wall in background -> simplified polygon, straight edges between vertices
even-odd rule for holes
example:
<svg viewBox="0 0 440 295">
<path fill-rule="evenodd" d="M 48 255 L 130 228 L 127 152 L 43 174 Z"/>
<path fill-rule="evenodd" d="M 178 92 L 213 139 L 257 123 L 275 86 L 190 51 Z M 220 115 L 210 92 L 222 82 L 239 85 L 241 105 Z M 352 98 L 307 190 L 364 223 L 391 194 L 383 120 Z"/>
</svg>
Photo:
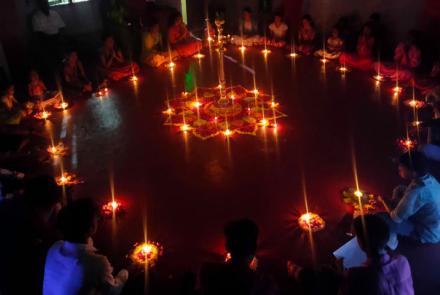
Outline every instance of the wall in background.
<svg viewBox="0 0 440 295">
<path fill-rule="evenodd" d="M 347 15 L 357 16 L 361 24 L 368 19 L 369 15 L 374 12 L 379 12 L 382 16 L 382 20 L 389 29 L 391 34 L 401 39 L 409 30 L 420 27 L 422 19 L 422 15 L 427 1 L 425 0 L 336 0 L 304 0 L 304 11 L 312 15 L 315 19 L 319 27 L 327 32 L 340 16 Z"/>
</svg>

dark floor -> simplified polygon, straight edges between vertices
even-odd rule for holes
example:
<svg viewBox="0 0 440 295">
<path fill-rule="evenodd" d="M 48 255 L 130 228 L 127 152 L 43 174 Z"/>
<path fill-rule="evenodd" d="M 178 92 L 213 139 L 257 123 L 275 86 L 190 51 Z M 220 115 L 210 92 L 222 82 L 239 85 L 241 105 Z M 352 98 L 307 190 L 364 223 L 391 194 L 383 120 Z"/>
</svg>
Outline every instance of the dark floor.
<svg viewBox="0 0 440 295">
<path fill-rule="evenodd" d="M 110 200 L 112 182 L 116 197 L 124 201 L 128 214 L 115 222 L 105 221 L 95 243 L 118 267 L 133 243 L 143 240 L 146 226 L 148 239 L 160 242 L 164 247 L 164 255 L 156 269 L 150 275 L 172 290 L 183 271 L 197 271 L 203 261 L 222 261 L 224 254 L 222 234 L 223 224 L 234 218 L 249 217 L 255 220 L 261 228 L 259 259 L 273 269 L 282 269 L 286 260 L 291 259 L 304 264 L 313 262 L 308 240 L 295 225 L 296 217 L 305 211 L 303 185 L 306 189 L 309 209 L 322 215 L 327 220 L 327 229 L 314 236 L 316 262 L 330 262 L 330 253 L 346 239 L 337 225 L 346 212 L 340 198 L 341 188 L 354 185 L 353 161 L 356 157 L 359 182 L 362 189 L 387 196 L 399 181 L 391 158 L 397 153 L 396 138 L 405 134 L 404 119 L 412 115 L 407 109 L 396 107 L 390 93 L 391 83 L 378 87 L 366 73 L 353 71 L 344 78 L 335 69 L 336 65 L 328 64 L 325 70 L 315 58 L 300 57 L 294 62 L 285 56 L 285 52 L 275 51 L 268 57 L 266 65 L 262 55 L 257 50 L 246 53 L 245 63 L 256 70 L 256 83 L 261 92 L 273 92 L 280 104 L 280 110 L 289 115 L 279 122 L 280 128 L 276 136 L 271 130 L 259 130 L 257 136 L 234 135 L 228 144 L 222 136 L 204 141 L 190 135 L 185 136 L 173 128 L 163 126 L 165 101 L 184 89 L 184 71 L 193 63 L 197 70 L 197 83 L 201 86 L 214 86 L 218 84 L 215 50 L 199 64 L 193 59 L 178 64 L 173 77 L 168 69 L 144 70 L 136 88 L 126 80 L 112 85 L 110 97 L 102 99 L 93 98 L 76 104 L 65 117 L 53 120 L 55 142 L 62 136 L 73 152 L 64 161 L 65 168 L 75 172 L 86 181 L 75 188 L 74 197 L 91 196 L 100 201 Z M 228 83 L 238 84 L 253 89 L 253 76 L 237 64 L 226 59 L 226 74 Z M 231 48 L 225 53 L 241 61 L 238 49 Z M 163 288 L 158 294 L 166 294 Z"/>
</svg>

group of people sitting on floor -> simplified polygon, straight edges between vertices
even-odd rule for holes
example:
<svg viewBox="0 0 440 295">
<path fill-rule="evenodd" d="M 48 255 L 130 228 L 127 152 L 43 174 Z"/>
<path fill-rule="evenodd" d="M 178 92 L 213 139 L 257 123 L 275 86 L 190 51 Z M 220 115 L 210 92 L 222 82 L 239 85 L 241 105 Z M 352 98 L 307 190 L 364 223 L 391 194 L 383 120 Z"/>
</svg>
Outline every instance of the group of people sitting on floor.
<svg viewBox="0 0 440 295">
<path fill-rule="evenodd" d="M 353 294 L 410 295 L 414 294 L 411 269 L 407 259 L 396 251 L 398 239 L 404 238 L 420 244 L 440 243 L 440 184 L 429 172 L 427 160 L 423 153 L 412 151 L 402 155 L 398 161 L 398 174 L 409 183 L 405 186 L 398 186 L 390 198 L 386 199 L 388 212 L 358 216 L 353 220 L 352 227 L 358 244 L 366 259 L 362 265 L 349 268 L 344 267 L 344 261 L 336 260 L 335 264 L 310 268 L 298 265 L 291 261 L 286 261 L 285 272 L 290 283 L 284 284 L 258 266 L 258 227 L 252 220 L 244 219 L 231 222 L 225 228 L 225 249 L 230 255 L 230 259 L 222 263 L 208 263 L 203 265 L 200 272 L 200 287 L 195 286 L 194 274 L 187 276 L 182 285 L 181 294 L 278 294 L 287 287 L 295 294 Z M 129 266 L 130 271 L 123 269 L 115 273 L 108 259 L 97 251 L 93 243 L 93 236 L 97 232 L 100 215 L 99 206 L 90 198 L 81 198 L 70 202 L 64 207 L 62 190 L 49 175 L 26 179 L 23 190 L 13 198 L 0 202 L 0 234 L 9 241 L 1 244 L 0 291 L 4 294 L 106 294 L 119 294 L 129 282 L 129 272 L 139 272 L 139 268 Z M 22 268 L 25 264 L 28 271 L 27 284 L 18 284 L 22 277 Z"/>
</svg>

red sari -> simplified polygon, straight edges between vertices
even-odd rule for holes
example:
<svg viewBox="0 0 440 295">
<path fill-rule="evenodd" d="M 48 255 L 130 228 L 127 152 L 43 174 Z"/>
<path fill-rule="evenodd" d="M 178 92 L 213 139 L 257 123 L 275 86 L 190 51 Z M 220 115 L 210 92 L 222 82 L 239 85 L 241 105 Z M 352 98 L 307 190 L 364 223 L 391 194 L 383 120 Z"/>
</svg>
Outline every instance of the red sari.
<svg viewBox="0 0 440 295">
<path fill-rule="evenodd" d="M 168 39 L 170 46 L 171 44 L 172 49 L 176 50 L 178 55 L 182 57 L 187 57 L 191 56 L 199 51 L 202 47 L 201 41 L 191 38 L 190 34 L 185 25 L 183 23 L 181 24 L 174 25 L 168 29 Z"/>
<path fill-rule="evenodd" d="M 372 37 L 360 36 L 358 40 L 357 47 L 357 52 L 352 54 L 348 53 L 342 53 L 340 57 L 340 63 L 345 66 L 353 68 L 357 68 L 361 70 L 368 70 L 372 68 L 373 64 L 373 56 L 372 52 L 374 43 L 374 38 Z"/>
</svg>

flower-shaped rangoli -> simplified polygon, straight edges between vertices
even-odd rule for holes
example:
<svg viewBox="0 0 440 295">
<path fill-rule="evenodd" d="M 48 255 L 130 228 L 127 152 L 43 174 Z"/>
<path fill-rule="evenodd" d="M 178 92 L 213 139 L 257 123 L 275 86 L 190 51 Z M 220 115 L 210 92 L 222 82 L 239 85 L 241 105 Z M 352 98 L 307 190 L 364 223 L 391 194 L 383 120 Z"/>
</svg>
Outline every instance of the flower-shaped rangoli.
<svg viewBox="0 0 440 295">
<path fill-rule="evenodd" d="M 178 127 L 182 131 L 187 132 L 191 132 L 196 136 L 200 138 L 205 139 L 221 134 L 229 136 L 235 133 L 255 135 L 258 127 L 266 128 L 267 127 L 276 128 L 278 119 L 287 116 L 278 110 L 278 104 L 272 97 L 257 90 L 250 91 L 241 86 L 226 87 L 226 100 L 220 99 L 220 88 L 198 88 L 190 93 L 183 92 L 181 97 L 174 99 L 169 102 L 169 108 L 163 112 L 167 117 L 165 124 Z"/>
</svg>

